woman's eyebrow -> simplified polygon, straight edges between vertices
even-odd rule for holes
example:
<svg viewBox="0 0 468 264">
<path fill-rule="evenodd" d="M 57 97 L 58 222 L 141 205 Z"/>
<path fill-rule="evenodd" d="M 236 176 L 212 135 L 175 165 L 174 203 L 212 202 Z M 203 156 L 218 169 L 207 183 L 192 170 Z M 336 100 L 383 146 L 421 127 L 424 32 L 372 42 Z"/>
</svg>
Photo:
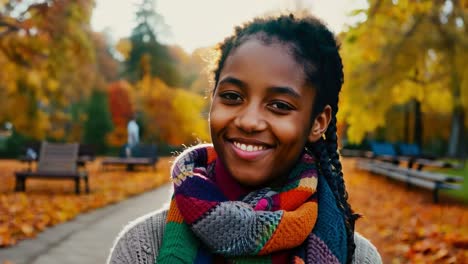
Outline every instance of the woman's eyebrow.
<svg viewBox="0 0 468 264">
<path fill-rule="evenodd" d="M 224 78 L 219 82 L 219 85 L 226 84 L 231 84 L 236 86 L 240 88 L 245 88 L 247 85 L 242 81 L 236 78 L 229 76 L 228 76 Z"/>
<path fill-rule="evenodd" d="M 296 92 L 293 88 L 285 86 L 286 87 L 277 86 L 279 87 L 275 86 L 273 87 L 269 87 L 268 90 L 271 93 L 284 94 L 289 95 L 295 98 L 299 98 L 301 97 L 299 93 Z"/>
<path fill-rule="evenodd" d="M 271 86 L 273 87 L 268 87 L 268 92 L 272 94 L 285 94 L 291 96 L 295 98 L 300 98 L 301 96 L 300 94 L 296 92 L 293 88 L 286 86 Z M 234 77 L 228 76 L 224 78 L 219 82 L 219 85 L 226 84 L 231 84 L 243 89 L 247 87 L 246 83 Z"/>
</svg>

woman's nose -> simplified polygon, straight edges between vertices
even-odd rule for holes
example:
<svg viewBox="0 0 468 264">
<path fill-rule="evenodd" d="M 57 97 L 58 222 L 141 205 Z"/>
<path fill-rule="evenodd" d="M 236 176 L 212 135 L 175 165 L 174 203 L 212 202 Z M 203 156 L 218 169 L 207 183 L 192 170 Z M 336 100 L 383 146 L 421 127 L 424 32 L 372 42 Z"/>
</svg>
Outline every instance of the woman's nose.
<svg viewBox="0 0 468 264">
<path fill-rule="evenodd" d="M 244 108 L 236 117 L 234 122 L 236 126 L 241 130 L 247 133 L 251 133 L 258 132 L 263 130 L 267 127 L 267 123 L 261 110 L 259 106 L 249 105 Z"/>
</svg>

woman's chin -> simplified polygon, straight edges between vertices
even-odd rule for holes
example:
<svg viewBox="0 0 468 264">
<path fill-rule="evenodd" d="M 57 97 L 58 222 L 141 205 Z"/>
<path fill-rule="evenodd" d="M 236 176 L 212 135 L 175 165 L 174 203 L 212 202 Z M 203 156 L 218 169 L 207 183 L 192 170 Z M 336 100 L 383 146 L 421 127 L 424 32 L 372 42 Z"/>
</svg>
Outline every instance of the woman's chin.
<svg viewBox="0 0 468 264">
<path fill-rule="evenodd" d="M 233 178 L 241 185 L 248 188 L 252 189 L 256 189 L 261 188 L 265 186 L 268 186 L 271 181 L 271 179 L 260 178 L 259 179 L 257 174 L 256 177 L 244 177 L 246 176 L 241 177 L 237 177 L 234 175 L 233 174 Z"/>
<path fill-rule="evenodd" d="M 261 184 L 258 180 L 247 177 L 246 178 L 244 174 L 242 177 L 241 177 L 234 175 L 232 175 L 233 179 L 238 183 L 243 186 L 248 187 L 255 187 Z"/>
</svg>

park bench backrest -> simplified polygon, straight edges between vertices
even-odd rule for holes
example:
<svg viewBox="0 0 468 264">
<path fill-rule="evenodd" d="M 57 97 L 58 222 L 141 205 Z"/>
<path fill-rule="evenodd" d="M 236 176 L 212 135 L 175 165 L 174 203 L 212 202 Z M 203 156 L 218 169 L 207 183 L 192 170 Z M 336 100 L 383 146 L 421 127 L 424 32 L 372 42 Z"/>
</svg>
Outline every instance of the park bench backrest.
<svg viewBox="0 0 468 264">
<path fill-rule="evenodd" d="M 394 147 L 393 144 L 389 143 L 385 143 L 374 142 L 370 143 L 371 149 L 371 150 L 374 154 L 378 156 L 383 155 L 396 156 L 396 152 Z"/>
<path fill-rule="evenodd" d="M 404 156 L 411 156 L 416 157 L 421 155 L 421 151 L 418 145 L 414 144 L 408 144 L 400 143 L 402 144 L 398 144 L 399 153 Z"/>
<path fill-rule="evenodd" d="M 142 145 L 138 145 L 133 149 L 132 154 L 135 157 L 149 158 L 153 159 L 157 159 L 157 150 L 155 145 L 144 145 L 140 144 Z"/>
<path fill-rule="evenodd" d="M 89 144 L 79 144 L 79 148 L 78 155 L 80 157 L 87 157 L 89 161 L 90 160 L 95 160 L 96 155 L 94 146 L 93 146 Z"/>
<path fill-rule="evenodd" d="M 41 145 L 40 155 L 39 160 L 37 167 L 37 171 L 58 172 L 76 172 L 77 168 L 78 151 L 79 145 L 75 143 L 52 143 L 43 141 Z"/>
</svg>

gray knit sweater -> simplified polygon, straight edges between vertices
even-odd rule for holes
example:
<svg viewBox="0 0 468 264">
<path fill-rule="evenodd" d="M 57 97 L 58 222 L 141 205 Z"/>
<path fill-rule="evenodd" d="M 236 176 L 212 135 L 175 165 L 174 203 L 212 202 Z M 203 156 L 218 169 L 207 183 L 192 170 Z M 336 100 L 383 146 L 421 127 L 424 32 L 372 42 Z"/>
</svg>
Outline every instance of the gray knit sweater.
<svg viewBox="0 0 468 264">
<path fill-rule="evenodd" d="M 139 218 L 127 225 L 117 237 L 109 255 L 107 262 L 109 264 L 154 264 L 156 258 L 158 254 L 162 241 L 167 214 L 167 210 L 153 212 Z M 362 263 L 367 264 L 382 263 L 381 258 L 376 248 L 366 239 L 359 234 L 355 232 L 355 240 L 356 248 L 353 263 L 358 264 Z"/>
</svg>

